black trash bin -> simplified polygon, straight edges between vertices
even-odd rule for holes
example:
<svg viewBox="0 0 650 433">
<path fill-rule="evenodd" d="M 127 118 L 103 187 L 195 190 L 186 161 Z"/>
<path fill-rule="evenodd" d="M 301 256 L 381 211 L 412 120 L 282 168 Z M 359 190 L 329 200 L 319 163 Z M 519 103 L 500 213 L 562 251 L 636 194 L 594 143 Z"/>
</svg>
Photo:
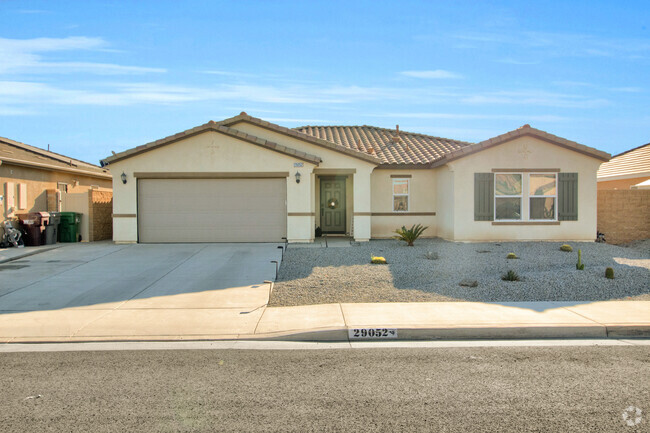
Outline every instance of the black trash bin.
<svg viewBox="0 0 650 433">
<path fill-rule="evenodd" d="M 58 227 L 60 223 L 60 212 L 49 212 L 49 220 L 47 225 L 45 228 L 45 244 L 47 245 L 56 244 L 58 235 Z"/>
<path fill-rule="evenodd" d="M 25 233 L 25 246 L 39 246 L 44 244 L 45 240 L 45 228 L 49 221 L 49 213 L 45 212 L 32 212 L 34 213 L 16 214 L 19 220 Z"/>
</svg>

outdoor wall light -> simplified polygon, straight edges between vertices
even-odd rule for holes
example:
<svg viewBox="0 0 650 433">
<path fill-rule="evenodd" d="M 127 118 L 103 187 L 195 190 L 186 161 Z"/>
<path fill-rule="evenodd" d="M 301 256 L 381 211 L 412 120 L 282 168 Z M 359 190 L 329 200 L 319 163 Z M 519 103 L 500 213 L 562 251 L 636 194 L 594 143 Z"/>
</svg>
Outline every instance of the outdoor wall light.
<svg viewBox="0 0 650 433">
<path fill-rule="evenodd" d="M 121 179 L 123 184 L 126 184 L 127 182 L 127 175 L 123 172 L 121 175 Z"/>
<path fill-rule="evenodd" d="M 301 179 L 301 175 L 300 172 L 296 172 L 295 177 L 297 185 L 298 184 L 299 184 Z"/>
</svg>

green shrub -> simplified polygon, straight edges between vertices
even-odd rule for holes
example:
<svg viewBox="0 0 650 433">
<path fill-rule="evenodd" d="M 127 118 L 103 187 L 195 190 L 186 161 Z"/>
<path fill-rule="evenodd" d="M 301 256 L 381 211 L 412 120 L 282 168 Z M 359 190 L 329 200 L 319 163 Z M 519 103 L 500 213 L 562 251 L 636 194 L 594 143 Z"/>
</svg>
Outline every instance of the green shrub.
<svg viewBox="0 0 650 433">
<path fill-rule="evenodd" d="M 512 270 L 510 270 L 502 276 L 502 280 L 507 281 L 520 281 L 520 278 L 516 272 Z"/>
<path fill-rule="evenodd" d="M 394 239 L 401 240 L 407 242 L 407 246 L 414 246 L 414 241 L 429 227 L 424 227 L 419 224 L 417 224 L 408 229 L 404 226 L 400 229 L 393 231 L 398 235 L 393 237 Z"/>
<path fill-rule="evenodd" d="M 371 263 L 374 264 L 387 264 L 387 262 L 385 258 L 384 257 L 372 256 L 371 257 Z"/>
<path fill-rule="evenodd" d="M 562 251 L 567 252 L 572 252 L 573 250 L 573 249 L 570 245 L 566 244 L 565 244 L 560 247 L 561 252 Z"/>
<path fill-rule="evenodd" d="M 605 273 L 606 278 L 610 279 L 614 279 L 614 271 L 612 267 L 607 267 Z"/>
<path fill-rule="evenodd" d="M 514 253 L 508 253 L 506 258 L 509 259 L 518 259 L 517 255 Z"/>
<path fill-rule="evenodd" d="M 579 248 L 578 253 L 578 260 L 576 265 L 576 269 L 579 270 L 584 270 L 585 266 L 582 262 L 581 259 L 581 251 Z"/>
</svg>

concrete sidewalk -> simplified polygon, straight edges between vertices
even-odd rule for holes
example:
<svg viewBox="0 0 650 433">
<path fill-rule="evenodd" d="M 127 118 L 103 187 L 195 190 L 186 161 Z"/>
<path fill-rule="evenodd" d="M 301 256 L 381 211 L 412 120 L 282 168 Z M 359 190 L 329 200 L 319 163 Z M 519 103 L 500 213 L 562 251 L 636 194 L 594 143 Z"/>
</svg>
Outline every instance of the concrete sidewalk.
<svg viewBox="0 0 650 433">
<path fill-rule="evenodd" d="M 119 304 L 112 303 L 64 309 L 22 312 L 4 312 L 0 317 L 0 343 L 44 342 L 230 340 L 352 341 L 350 330 L 366 328 L 381 328 L 396 329 L 398 340 L 468 339 L 613 338 L 650 337 L 650 301 L 566 302 L 547 302 L 499 304 L 464 302 L 350 304 L 331 304 L 290 307 L 270 307 L 246 308 L 234 305 L 217 308 L 208 304 L 203 308 L 186 308 L 197 303 L 179 298 L 177 303 L 167 303 L 167 308 L 155 308 L 145 302 L 135 300 Z M 259 295 L 268 289 L 262 285 L 251 289 L 251 296 Z M 200 293 L 181 296 L 206 296 Z"/>
</svg>

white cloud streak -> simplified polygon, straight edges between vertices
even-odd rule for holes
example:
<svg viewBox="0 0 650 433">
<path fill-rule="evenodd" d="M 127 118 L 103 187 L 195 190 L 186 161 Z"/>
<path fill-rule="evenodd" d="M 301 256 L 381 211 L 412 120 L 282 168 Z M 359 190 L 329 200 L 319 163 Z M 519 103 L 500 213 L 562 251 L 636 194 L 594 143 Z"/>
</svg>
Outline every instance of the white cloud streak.
<svg viewBox="0 0 650 433">
<path fill-rule="evenodd" d="M 458 74 L 448 71 L 440 69 L 435 70 L 415 70 L 403 71 L 399 74 L 406 76 L 414 78 L 427 79 L 455 79 L 462 78 L 462 76 Z"/>
<path fill-rule="evenodd" d="M 63 62 L 49 62 L 43 59 L 43 54 L 70 51 L 74 52 L 85 51 L 107 51 L 108 44 L 101 38 L 79 37 L 70 37 L 66 38 L 49 38 L 15 39 L 0 38 L 0 74 L 22 74 L 39 75 L 55 73 L 88 73 L 102 75 L 131 74 L 161 73 L 166 69 L 135 66 L 127 66 L 109 63 L 101 63 L 77 61 Z"/>
</svg>

